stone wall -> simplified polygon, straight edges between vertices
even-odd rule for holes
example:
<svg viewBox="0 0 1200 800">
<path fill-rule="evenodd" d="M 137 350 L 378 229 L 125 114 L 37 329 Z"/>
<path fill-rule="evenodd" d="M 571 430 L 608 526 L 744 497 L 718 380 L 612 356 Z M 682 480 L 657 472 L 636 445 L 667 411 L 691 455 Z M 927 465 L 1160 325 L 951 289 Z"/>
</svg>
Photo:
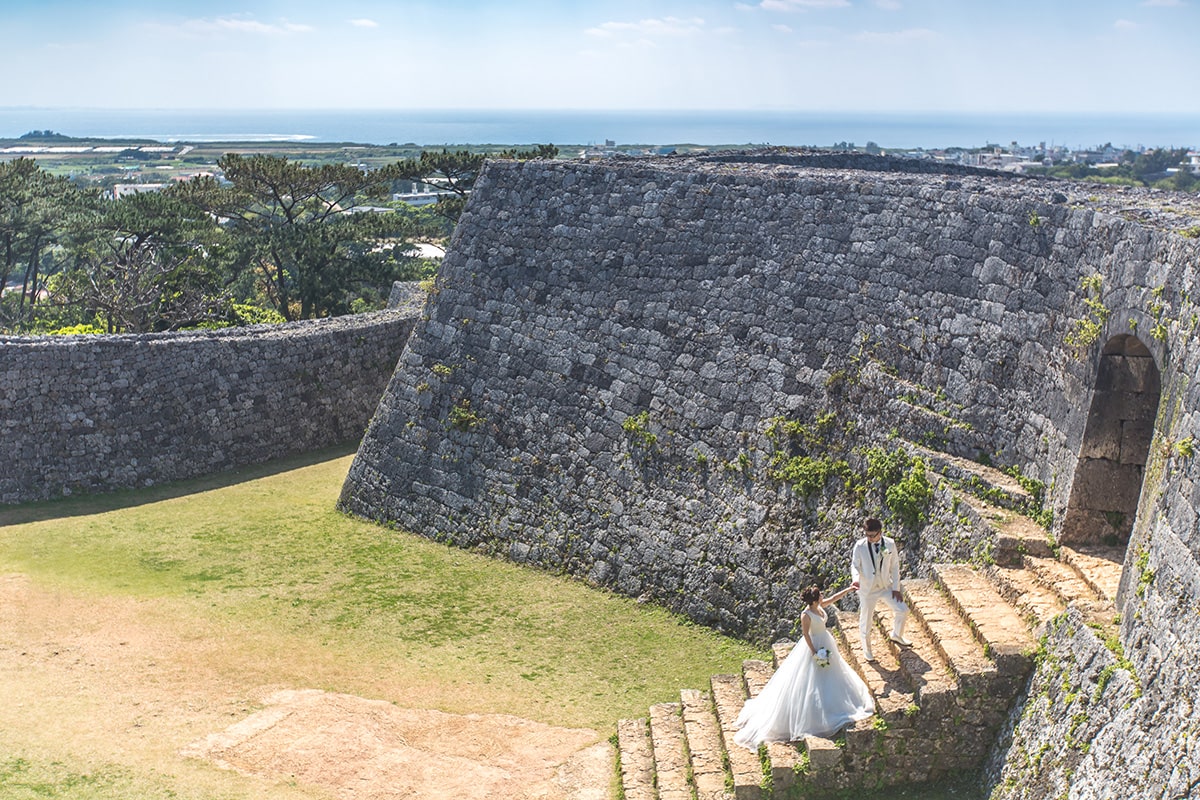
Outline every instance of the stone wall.
<svg viewBox="0 0 1200 800">
<path fill-rule="evenodd" d="M 444 540 L 569 573 L 631 595 L 649 597 L 712 627 L 764 641 L 791 631 L 802 583 L 845 581 L 846 557 L 860 517 L 880 508 L 802 495 L 772 477 L 772 456 L 785 447 L 768 430 L 778 416 L 839 432 L 830 439 L 852 463 L 867 443 L 895 448 L 890 433 L 1010 467 L 1043 481 L 1059 521 L 1069 501 L 1103 349 L 1116 336 L 1136 335 L 1160 368 L 1162 401 L 1126 563 L 1121 642 L 1145 712 L 1187 700 L 1171 719 L 1195 727 L 1194 686 L 1200 655 L 1200 532 L 1189 436 L 1197 430 L 1196 268 L 1200 253 L 1195 241 L 1093 209 L 1106 189 L 1016 178 L 846 167 L 834 160 L 723 156 L 600 164 L 492 163 L 482 175 L 441 270 L 428 318 L 419 323 L 346 480 L 340 505 L 348 511 Z M 888 518 L 903 545 L 909 574 L 921 574 L 931 560 L 979 550 L 943 528 L 934 542 Z M 1118 726 L 1107 735 L 1138 737 L 1150 761 L 1169 757 L 1165 723 L 1108 708 Z M 1081 787 L 1126 777 L 1095 758 L 1070 779 Z M 1155 797 L 1148 777 L 1129 796 Z"/>
<path fill-rule="evenodd" d="M 13 503 L 155 484 L 205 474 L 360 438 L 388 381 L 419 312 L 409 310 L 271 326 L 148 335 L 3 337 L 0 347 L 0 502 Z"/>
</svg>

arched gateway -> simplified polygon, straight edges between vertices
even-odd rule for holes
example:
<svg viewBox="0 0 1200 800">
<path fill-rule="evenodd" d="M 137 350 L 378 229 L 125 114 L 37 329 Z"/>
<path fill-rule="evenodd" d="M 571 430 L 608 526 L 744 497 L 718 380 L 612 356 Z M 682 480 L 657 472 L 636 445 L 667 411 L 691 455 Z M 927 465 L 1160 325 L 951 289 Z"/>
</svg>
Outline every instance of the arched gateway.
<svg viewBox="0 0 1200 800">
<path fill-rule="evenodd" d="M 1149 349 L 1134 335 L 1117 335 L 1108 341 L 1102 351 L 1095 388 L 1060 537 L 1062 544 L 1126 547 L 1132 531 L 1154 430 L 1161 389 L 1159 369 Z"/>
</svg>

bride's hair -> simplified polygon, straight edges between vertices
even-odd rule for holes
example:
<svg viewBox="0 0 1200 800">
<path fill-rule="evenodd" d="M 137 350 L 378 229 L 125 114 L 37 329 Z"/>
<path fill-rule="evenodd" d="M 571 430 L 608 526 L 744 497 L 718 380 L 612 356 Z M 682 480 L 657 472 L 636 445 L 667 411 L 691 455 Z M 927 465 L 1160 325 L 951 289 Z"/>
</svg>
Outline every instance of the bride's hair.
<svg viewBox="0 0 1200 800">
<path fill-rule="evenodd" d="M 800 598 L 805 604 L 810 604 L 816 601 L 821 597 L 821 593 L 819 589 L 816 585 L 810 585 L 802 590 L 800 593 Z"/>
</svg>

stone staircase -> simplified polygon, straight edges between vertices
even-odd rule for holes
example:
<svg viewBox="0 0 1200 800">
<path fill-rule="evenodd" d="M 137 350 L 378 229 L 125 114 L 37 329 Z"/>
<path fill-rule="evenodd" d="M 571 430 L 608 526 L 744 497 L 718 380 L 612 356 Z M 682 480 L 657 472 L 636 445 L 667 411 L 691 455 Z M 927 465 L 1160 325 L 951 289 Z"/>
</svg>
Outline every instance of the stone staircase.
<svg viewBox="0 0 1200 800">
<path fill-rule="evenodd" d="M 1042 628 L 1070 604 L 1080 607 L 1096 625 L 1114 624 L 1116 594 L 1124 555 L 1123 550 L 1052 548 L 1043 529 L 1011 508 L 1028 508 L 1023 489 L 1002 473 L 962 460 L 957 485 L 984 489 L 987 502 L 964 490 L 956 498 L 973 525 L 986 525 L 995 539 L 994 564 L 981 568 L 960 564 L 935 564 L 930 577 L 903 581 L 911 614 L 906 633 L 913 647 L 901 649 L 887 639 L 891 610 L 879 612 L 871 636 L 876 662 L 865 661 L 857 631 L 857 613 L 841 613 L 845 633 L 833 630 L 843 657 L 864 678 L 876 701 L 876 715 L 843 730 L 834 741 L 810 736 L 799 742 L 769 744 L 755 754 L 733 743 L 733 725 L 747 697 L 756 695 L 791 649 L 791 642 L 774 645 L 772 662 L 744 661 L 740 674 L 712 676 L 707 691 L 683 690 L 679 702 L 652 706 L 649 718 L 621 720 L 618 729 L 622 789 L 626 800 L 765 800 L 788 797 L 818 798 L 846 790 L 928 782 L 980 767 L 1030 672 Z"/>
</svg>

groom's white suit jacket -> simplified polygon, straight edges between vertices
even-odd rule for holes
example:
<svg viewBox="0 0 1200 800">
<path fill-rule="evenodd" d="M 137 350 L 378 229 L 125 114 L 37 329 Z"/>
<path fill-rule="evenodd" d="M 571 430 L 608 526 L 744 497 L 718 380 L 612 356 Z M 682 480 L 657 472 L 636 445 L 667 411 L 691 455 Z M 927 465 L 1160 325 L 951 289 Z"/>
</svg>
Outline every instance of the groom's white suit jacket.
<svg viewBox="0 0 1200 800">
<path fill-rule="evenodd" d="M 874 556 L 874 563 L 869 549 L 871 545 L 865 537 L 858 540 L 854 546 L 852 553 L 851 566 L 852 580 L 859 583 L 861 592 L 901 591 L 898 550 L 892 537 L 883 536 L 881 553 Z"/>
</svg>

